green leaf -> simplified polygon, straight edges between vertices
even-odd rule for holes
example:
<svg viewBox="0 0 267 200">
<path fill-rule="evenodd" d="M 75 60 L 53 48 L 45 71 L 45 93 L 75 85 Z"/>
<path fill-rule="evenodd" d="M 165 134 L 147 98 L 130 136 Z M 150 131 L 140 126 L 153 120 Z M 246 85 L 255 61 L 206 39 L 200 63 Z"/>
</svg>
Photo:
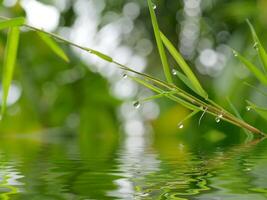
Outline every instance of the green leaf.
<svg viewBox="0 0 267 200">
<path fill-rule="evenodd" d="M 163 33 L 160 33 L 161 38 L 163 42 L 166 47 L 177 63 L 178 63 L 182 70 L 190 81 L 192 85 L 199 95 L 205 98 L 208 96 L 206 92 L 202 87 L 198 80 L 190 68 L 181 55 L 175 48 L 172 44 Z"/>
<path fill-rule="evenodd" d="M 10 30 L 8 34 L 7 44 L 6 45 L 4 61 L 3 68 L 2 88 L 3 93 L 2 94 L 2 116 L 4 115 L 6 107 L 9 90 L 13 76 L 14 69 L 17 56 L 17 52 L 19 41 L 19 34 L 20 32 L 18 27 L 12 27 L 14 28 L 10 28 Z"/>
<path fill-rule="evenodd" d="M 195 115 L 201 111 L 199 110 L 194 110 L 182 120 L 179 122 L 178 126 L 184 127 L 183 126 L 184 122 L 191 118 Z"/>
<path fill-rule="evenodd" d="M 167 92 L 163 92 L 159 94 L 151 96 L 148 97 L 140 100 L 139 102 L 145 102 L 157 99 L 164 97 L 166 97 L 168 95 L 174 94 L 177 92 L 175 91 L 169 91 Z"/>
<path fill-rule="evenodd" d="M 24 24 L 25 22 L 25 18 L 21 17 L 16 18 L 10 19 L 3 21 L 1 21 L 0 24 L 0 30 L 7 28 L 15 27 L 16 26 L 20 26 Z"/>
<path fill-rule="evenodd" d="M 200 110 L 200 108 L 176 96 L 170 92 L 169 91 L 165 91 L 156 86 L 149 83 L 142 79 L 137 77 L 130 76 L 128 77 L 140 84 L 148 88 L 157 93 L 162 94 L 166 97 L 178 103 L 191 110 Z"/>
<path fill-rule="evenodd" d="M 259 39 L 253 26 L 248 19 L 247 22 L 249 26 L 254 42 L 254 47 L 257 51 L 262 63 L 264 67 L 265 71 L 267 71 L 267 55 L 265 50 L 262 45 L 262 44 Z"/>
<path fill-rule="evenodd" d="M 237 117 L 238 118 L 243 121 L 244 121 L 241 115 L 235 106 L 230 100 L 231 99 L 227 98 L 228 103 L 233 111 Z M 254 135 L 250 132 L 244 128 L 243 129 L 243 130 L 246 134 L 247 135 L 247 139 L 246 142 L 251 141 L 253 139 Z"/>
<path fill-rule="evenodd" d="M 90 50 L 87 51 L 105 60 L 109 62 L 113 62 L 113 59 L 109 56 L 98 51 L 90 49 Z"/>
<path fill-rule="evenodd" d="M 256 111 L 260 116 L 266 120 L 267 120 L 267 108 L 260 107 L 253 103 L 249 101 L 246 102 L 249 104 L 250 108 Z"/>
<path fill-rule="evenodd" d="M 244 84 L 253 89 L 255 89 L 253 90 L 266 97 L 267 97 L 267 93 L 265 92 L 264 92 L 255 86 L 250 84 L 246 82 L 244 82 Z"/>
<path fill-rule="evenodd" d="M 157 45 L 159 53 L 163 67 L 164 73 L 168 83 L 172 83 L 173 82 L 172 77 L 166 55 L 163 44 L 162 43 L 160 36 L 160 32 L 156 16 L 154 9 L 154 8 L 153 4 L 151 0 L 147 0 L 149 9 L 152 22 L 154 33 L 156 40 Z"/>
<path fill-rule="evenodd" d="M 256 77 L 262 84 L 267 85 L 267 78 L 262 71 L 257 68 L 257 67 L 244 57 L 242 56 L 237 52 L 233 50 L 234 56 L 238 58 Z"/>
<path fill-rule="evenodd" d="M 198 92 L 193 86 L 189 79 L 183 74 L 177 70 L 175 70 L 175 75 L 189 88 L 193 91 L 198 94 Z"/>
<path fill-rule="evenodd" d="M 42 39 L 53 52 L 62 59 L 67 62 L 69 62 L 69 59 L 65 53 L 58 45 L 53 39 L 46 34 L 42 32 L 37 32 L 38 36 Z"/>
</svg>

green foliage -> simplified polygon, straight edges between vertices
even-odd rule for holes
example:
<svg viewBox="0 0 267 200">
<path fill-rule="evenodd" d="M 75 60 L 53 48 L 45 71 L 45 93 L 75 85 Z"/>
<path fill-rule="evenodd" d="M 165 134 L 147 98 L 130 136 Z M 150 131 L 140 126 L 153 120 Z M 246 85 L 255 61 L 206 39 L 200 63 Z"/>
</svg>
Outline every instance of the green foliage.
<svg viewBox="0 0 267 200">
<path fill-rule="evenodd" d="M 21 17 L 17 17 L 19 18 L 15 18 L 6 20 L 0 22 L 0 30 L 13 27 L 18 26 L 20 26 L 24 24 L 25 22 L 25 18 Z"/>
<path fill-rule="evenodd" d="M 244 65 L 262 84 L 267 85 L 267 77 L 264 73 L 248 60 L 237 52 L 235 51 L 233 51 L 234 54 Z"/>
<path fill-rule="evenodd" d="M 152 23 L 156 40 L 156 41 L 160 56 L 164 71 L 165 75 L 166 78 L 169 83 L 171 83 L 173 82 L 172 77 L 170 72 L 170 68 L 167 59 L 163 44 L 162 43 L 160 35 L 160 31 L 157 20 L 156 15 L 154 10 L 154 6 L 151 0 L 147 0 L 150 13 Z"/>
<path fill-rule="evenodd" d="M 67 62 L 69 62 L 69 59 L 63 50 L 58 46 L 56 42 L 54 42 L 54 40 L 46 34 L 42 32 L 37 32 L 38 36 L 46 43 L 48 47 L 50 47 L 51 50 L 62 59 Z"/>
<path fill-rule="evenodd" d="M 2 92 L 3 90 L 2 97 L 2 115 L 3 117 L 6 107 L 9 89 L 11 84 L 14 71 L 15 64 L 17 56 L 17 52 L 19 41 L 19 33 L 20 35 L 19 27 L 12 27 L 9 32 L 8 35 L 7 43 L 5 53 L 5 55 L 3 67 L 2 86 Z"/>
<path fill-rule="evenodd" d="M 265 50 L 262 45 L 262 44 L 259 39 L 254 28 L 248 19 L 247 22 L 251 31 L 254 42 L 254 47 L 256 50 L 261 60 L 264 67 L 265 71 L 267 71 L 267 55 Z"/>
<path fill-rule="evenodd" d="M 249 104 L 250 108 L 256 111 L 263 119 L 267 120 L 267 108 L 265 108 L 258 106 L 255 104 L 249 101 L 246 102 Z"/>
<path fill-rule="evenodd" d="M 52 38 L 60 41 L 68 45 L 81 49 L 99 57 L 100 58 L 108 62 L 116 64 L 121 69 L 135 74 L 137 76 L 128 76 L 133 80 L 157 93 L 156 95 L 148 98 L 148 100 L 163 97 L 163 96 L 193 111 L 186 119 L 190 118 L 200 111 L 204 111 L 216 117 L 216 119 L 227 121 L 237 126 L 248 129 L 254 133 L 263 134 L 261 131 L 248 124 L 242 120 L 236 117 L 208 98 L 206 91 L 202 87 L 199 81 L 183 58 L 167 38 L 160 32 L 157 21 L 152 2 L 151 0 L 147 0 L 152 21 L 155 36 L 167 82 L 162 81 L 149 75 L 136 71 L 124 65 L 117 62 L 109 56 L 91 48 L 81 46 L 65 39 L 56 34 L 47 32 L 26 24 L 24 24 L 25 27 L 38 33 L 44 42 L 51 48 L 54 53 L 66 61 L 68 61 L 68 59 L 64 52 L 59 48 Z M 197 94 L 204 98 L 204 99 L 192 95 L 177 86 L 173 84 L 169 66 L 163 44 L 164 44 L 172 56 L 181 68 L 184 74 L 177 72 L 177 76 L 191 89 Z M 8 50 L 7 57 L 9 61 L 7 66 L 13 66 L 8 68 L 6 67 L 11 75 L 7 76 L 4 76 L 7 80 L 2 79 L 7 83 L 3 84 L 4 90 L 4 95 L 5 100 L 3 101 L 2 112 L 4 112 L 6 105 L 6 100 L 8 93 L 8 88 L 11 82 L 16 55 L 17 48 L 15 44 L 16 38 L 13 33 L 11 43 L 9 36 L 7 48 Z M 254 66 L 251 66 L 243 57 L 239 56 L 240 59 L 247 64 L 249 68 L 263 80 L 259 72 L 255 70 Z M 16 27 L 17 35 L 19 34 L 19 29 Z M 13 44 L 11 48 L 9 43 Z"/>
<path fill-rule="evenodd" d="M 233 51 L 235 57 L 236 56 L 250 71 L 260 82 L 266 86 L 267 86 L 267 75 L 260 70 L 253 64 L 248 60 L 235 51 Z M 248 19 L 247 22 L 251 32 L 253 40 L 254 40 L 254 47 L 257 52 L 262 63 L 266 72 L 267 69 L 267 55 L 265 50 L 261 42 L 258 37 L 254 28 Z M 262 107 L 260 107 L 253 103 L 249 101 L 246 102 L 249 104 L 249 109 L 252 109 L 256 111 L 260 116 L 266 120 L 267 120 L 267 109 Z M 249 84 L 245 84 L 248 85 L 248 86 L 253 88 L 257 91 L 264 95 L 266 95 L 265 94 L 257 89 L 253 86 Z"/>
<path fill-rule="evenodd" d="M 199 95 L 205 98 L 208 96 L 204 89 L 202 87 L 198 80 L 190 68 L 181 55 L 175 48 L 167 38 L 161 33 L 160 35 L 163 42 L 166 47 L 169 51 L 170 53 L 186 75 L 188 79 L 189 80 L 190 80 L 192 87 L 196 90 Z"/>
</svg>

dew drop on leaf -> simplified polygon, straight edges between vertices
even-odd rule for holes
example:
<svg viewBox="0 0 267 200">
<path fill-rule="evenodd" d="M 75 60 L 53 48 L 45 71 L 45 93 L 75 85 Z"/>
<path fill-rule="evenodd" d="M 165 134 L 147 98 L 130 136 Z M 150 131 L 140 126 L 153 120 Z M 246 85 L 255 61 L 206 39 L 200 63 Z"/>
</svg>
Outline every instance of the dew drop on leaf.
<svg viewBox="0 0 267 200">
<path fill-rule="evenodd" d="M 222 120 L 221 119 L 218 115 L 215 119 L 216 123 L 218 123 Z"/>
<path fill-rule="evenodd" d="M 173 69 L 172 69 L 172 73 L 173 75 L 177 75 L 177 70 Z"/>
<path fill-rule="evenodd" d="M 133 104 L 133 105 L 137 110 L 140 106 L 140 102 L 139 101 L 135 101 Z"/>
</svg>

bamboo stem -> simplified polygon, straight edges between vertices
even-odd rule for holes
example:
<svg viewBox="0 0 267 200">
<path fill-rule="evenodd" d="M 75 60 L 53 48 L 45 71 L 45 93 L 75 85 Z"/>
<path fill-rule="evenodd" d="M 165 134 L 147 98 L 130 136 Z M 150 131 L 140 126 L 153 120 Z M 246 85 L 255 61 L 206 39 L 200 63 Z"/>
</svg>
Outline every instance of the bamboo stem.
<svg viewBox="0 0 267 200">
<path fill-rule="evenodd" d="M 216 117 L 222 114 L 221 119 L 242 128 L 244 128 L 255 134 L 258 134 L 265 137 L 265 133 L 254 127 L 246 122 L 239 119 L 232 114 L 209 99 L 202 100 L 190 94 L 179 88 L 173 84 L 166 83 L 156 78 L 146 74 L 138 72 L 112 59 L 111 62 L 118 66 L 120 69 L 129 71 L 149 80 L 155 84 L 157 84 L 169 90 L 174 91 L 178 91 L 174 94 L 164 95 L 168 98 L 174 101 L 177 101 L 177 95 L 185 101 L 193 106 L 195 106 L 201 110 L 206 110 L 204 111 Z M 82 46 L 65 39 L 57 34 L 51 33 L 41 29 L 31 26 L 27 24 L 23 24 L 23 26 L 33 31 L 41 32 L 53 38 L 66 44 L 80 49 L 92 54 L 95 54 L 92 52 L 97 52 L 96 50 Z M 4 17 L 0 16 L 1 19 L 8 20 L 9 18 Z M 210 104 L 206 103 L 209 102 Z"/>
</svg>

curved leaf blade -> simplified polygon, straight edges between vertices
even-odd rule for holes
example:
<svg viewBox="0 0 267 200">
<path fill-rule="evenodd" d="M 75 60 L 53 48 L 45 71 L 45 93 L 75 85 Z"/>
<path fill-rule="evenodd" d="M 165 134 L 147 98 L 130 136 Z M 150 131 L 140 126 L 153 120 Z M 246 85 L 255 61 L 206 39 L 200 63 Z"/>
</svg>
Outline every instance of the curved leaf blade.
<svg viewBox="0 0 267 200">
<path fill-rule="evenodd" d="M 247 101 L 247 102 L 251 108 L 252 109 L 256 111 L 263 119 L 267 120 L 267 108 L 260 107 L 253 103 L 249 101 Z"/>
<path fill-rule="evenodd" d="M 206 92 L 202 87 L 198 80 L 188 65 L 181 55 L 163 33 L 160 33 L 161 38 L 164 44 L 170 53 L 181 68 L 182 70 L 190 81 L 192 85 L 199 95 L 205 98 L 208 96 Z"/>
<path fill-rule="evenodd" d="M 69 62 L 69 59 L 65 53 L 53 39 L 44 33 L 40 32 L 37 32 L 38 35 L 46 44 L 55 54 L 66 62 Z"/>
<path fill-rule="evenodd" d="M 247 22 L 249 26 L 253 39 L 255 44 L 254 43 L 254 47 L 257 51 L 259 56 L 264 67 L 265 71 L 267 71 L 267 54 L 261 43 L 253 26 L 248 19 Z"/>
<path fill-rule="evenodd" d="M 169 64 L 168 63 L 166 54 L 160 36 L 160 32 L 156 16 L 153 6 L 153 4 L 151 0 L 147 0 L 149 9 L 152 22 L 154 33 L 156 40 L 157 45 L 159 53 L 163 67 L 164 73 L 168 83 L 172 83 L 173 82 L 172 77 L 170 70 Z"/>
<path fill-rule="evenodd" d="M 175 73 L 178 78 L 189 88 L 193 91 L 198 94 L 198 92 L 194 87 L 188 78 L 183 74 L 177 70 L 176 69 Z"/>
<path fill-rule="evenodd" d="M 233 51 L 235 56 L 236 57 L 244 64 L 247 69 L 249 69 L 250 72 L 255 75 L 255 76 L 262 84 L 267 85 L 267 78 L 262 71 L 257 68 L 257 67 L 244 57 L 242 55 L 235 51 Z"/>
<path fill-rule="evenodd" d="M 19 32 L 19 27 L 12 27 L 14 28 L 10 28 L 10 30 L 8 34 L 7 44 L 6 45 L 4 61 L 3 68 L 2 88 L 2 107 L 1 109 L 2 113 L 2 117 L 4 114 L 6 109 L 7 101 L 9 90 L 13 76 L 15 64 L 17 56 L 17 52 L 18 48 L 20 31 Z"/>
</svg>

